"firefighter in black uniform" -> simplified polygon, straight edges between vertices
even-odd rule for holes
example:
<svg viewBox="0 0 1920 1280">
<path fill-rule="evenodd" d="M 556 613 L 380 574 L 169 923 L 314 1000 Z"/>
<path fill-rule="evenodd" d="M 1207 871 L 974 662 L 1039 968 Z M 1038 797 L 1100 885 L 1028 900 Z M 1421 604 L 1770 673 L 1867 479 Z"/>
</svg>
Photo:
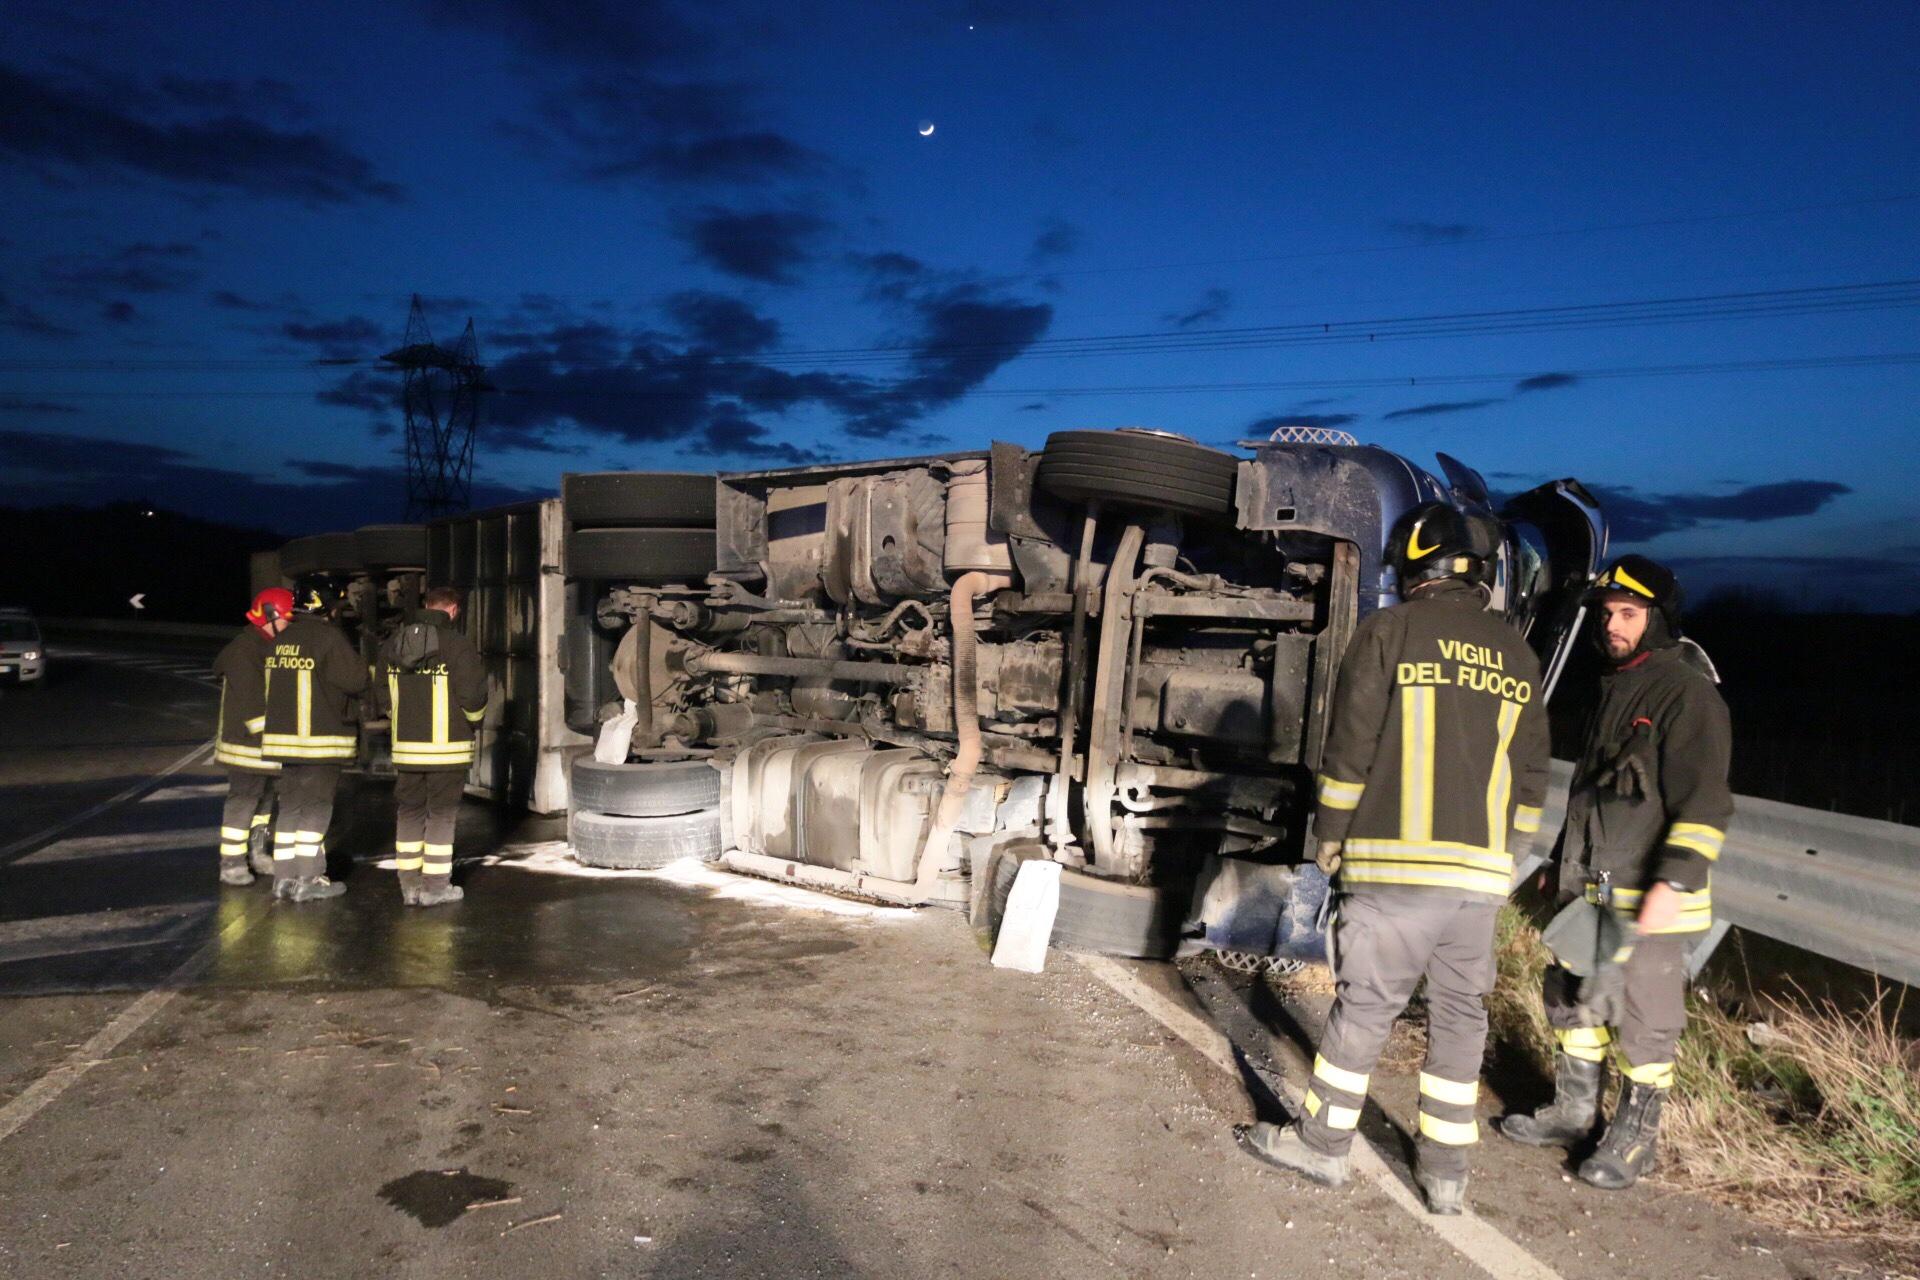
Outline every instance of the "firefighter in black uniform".
<svg viewBox="0 0 1920 1280">
<path fill-rule="evenodd" d="M 476 730 L 487 709 L 488 687 L 484 661 L 470 640 L 452 625 L 461 613 L 461 595 L 451 587 L 436 587 L 425 593 L 423 606 L 381 647 L 375 697 L 383 700 L 390 716 L 391 751 L 396 774 L 396 864 L 404 904 L 427 907 L 460 901 L 464 890 L 451 884 L 454 832 L 465 780 L 474 758 Z"/>
<path fill-rule="evenodd" d="M 212 668 L 222 682 L 215 758 L 228 772 L 229 788 L 223 811 L 219 846 L 221 883 L 238 886 L 251 885 L 255 874 L 272 875 L 272 863 L 262 836 L 270 839 L 274 799 L 274 784 L 282 766 L 261 756 L 261 735 L 265 721 L 264 665 L 272 650 L 273 638 L 286 628 L 295 608 L 292 594 L 284 588 L 270 588 L 258 593 L 246 615 L 249 626 L 223 647 Z"/>
<path fill-rule="evenodd" d="M 1689 941 L 1712 926 L 1710 866 L 1718 858 L 1734 808 L 1728 780 L 1732 736 L 1727 708 L 1696 648 L 1678 635 L 1681 593 L 1673 572 L 1643 556 L 1618 559 L 1597 582 L 1589 603 L 1597 612 L 1594 635 L 1607 660 L 1554 863 L 1562 903 L 1581 898 L 1614 910 L 1629 941 L 1607 973 L 1582 981 L 1556 965 L 1543 982 L 1546 1010 L 1557 1041 L 1555 1099 L 1535 1114 L 1507 1116 L 1500 1124 L 1502 1134 L 1527 1145 L 1574 1146 L 1595 1129 L 1609 1048 L 1617 1053 L 1624 1078 L 1618 1103 L 1598 1148 L 1577 1170 L 1583 1181 L 1608 1190 L 1629 1187 L 1653 1164 L 1661 1106 L 1674 1077 L 1674 1049 L 1685 1025 L 1686 957 Z"/>
<path fill-rule="evenodd" d="M 336 897 L 346 888 L 325 876 L 325 840 L 341 769 L 358 755 L 358 731 L 352 713 L 355 700 L 368 689 L 368 668 L 343 634 L 327 618 L 338 597 L 324 580 L 310 580 L 295 587 L 296 615 L 277 637 L 265 659 L 266 710 L 261 745 L 263 758 L 282 764 L 274 842 L 274 896 L 300 902 Z"/>
<path fill-rule="evenodd" d="M 1496 913 L 1510 891 L 1516 853 L 1526 853 L 1538 829 L 1547 786 L 1549 747 L 1538 662 L 1519 634 L 1486 605 L 1503 533 L 1492 517 L 1429 501 L 1406 513 L 1389 536 L 1388 554 L 1397 571 L 1403 603 L 1374 613 L 1359 624 L 1342 661 L 1320 767 L 1314 829 L 1321 868 L 1337 876 L 1338 904 L 1328 941 L 1337 992 L 1316 1056 L 1300 1119 L 1288 1127 L 1259 1123 L 1242 1136 L 1252 1155 L 1326 1185 L 1343 1184 L 1371 1073 L 1394 1023 L 1424 976 L 1430 1017 L 1426 1060 L 1420 1078 L 1416 1180 L 1432 1213 L 1462 1212 L 1470 1146 L 1478 1140 L 1476 1105 L 1487 1021 L 1484 999 L 1494 982 L 1493 936 Z"/>
</svg>

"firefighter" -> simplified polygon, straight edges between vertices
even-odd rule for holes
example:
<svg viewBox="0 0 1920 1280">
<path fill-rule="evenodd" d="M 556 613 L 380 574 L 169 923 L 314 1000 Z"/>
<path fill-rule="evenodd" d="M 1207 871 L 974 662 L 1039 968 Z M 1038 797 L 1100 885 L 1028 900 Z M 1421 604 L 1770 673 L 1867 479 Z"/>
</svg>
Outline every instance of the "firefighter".
<svg viewBox="0 0 1920 1280">
<path fill-rule="evenodd" d="M 298 584 L 294 593 L 296 614 L 276 637 L 264 661 L 266 704 L 261 747 L 263 758 L 280 763 L 279 812 L 274 834 L 274 898 L 302 902 L 331 898 L 345 892 L 345 887 L 325 876 L 325 840 L 341 769 L 358 755 L 358 734 L 352 711 L 356 699 L 367 691 L 369 671 L 357 651 L 328 619 L 338 595 L 325 579 L 310 579 Z"/>
<path fill-rule="evenodd" d="M 1510 1115 L 1499 1123 L 1503 1135 L 1527 1145 L 1571 1147 L 1589 1138 L 1597 1124 L 1609 1048 L 1617 1054 L 1623 1078 L 1616 1108 L 1596 1150 L 1577 1167 L 1583 1181 L 1606 1190 L 1630 1187 L 1654 1162 L 1661 1107 L 1674 1078 L 1674 1049 L 1685 1026 L 1688 942 L 1711 927 L 1710 869 L 1720 852 L 1734 808 L 1728 780 L 1732 736 L 1728 710 L 1696 649 L 1680 637 L 1681 589 L 1672 571 L 1640 555 L 1619 558 L 1597 581 L 1588 603 L 1596 612 L 1594 638 L 1606 661 L 1568 804 L 1567 821 L 1548 871 L 1563 904 L 1584 900 L 1612 909 L 1628 942 L 1611 964 L 1582 981 L 1560 966 L 1549 967 L 1542 988 L 1556 1042 L 1555 1099 L 1533 1115 Z"/>
<path fill-rule="evenodd" d="M 428 907 L 461 901 L 463 890 L 451 884 L 454 832 L 464 784 L 475 754 L 475 732 L 487 709 L 488 687 L 484 662 L 472 642 L 453 625 L 461 614 L 461 594 L 451 587 L 435 587 L 424 594 L 422 607 L 381 646 L 376 692 L 390 714 L 391 755 L 396 772 L 396 863 L 403 902 L 408 906 Z"/>
<path fill-rule="evenodd" d="M 215 758 L 227 770 L 229 787 L 223 810 L 219 847 L 221 884 L 240 886 L 252 884 L 255 874 L 272 875 L 272 861 L 269 853 L 275 782 L 282 766 L 262 757 L 261 736 L 265 720 L 264 667 L 276 636 L 288 626 L 295 608 L 290 591 L 275 587 L 259 592 L 245 616 L 249 625 L 223 648 L 212 668 L 222 681 Z"/>
<path fill-rule="evenodd" d="M 1328 1186 L 1342 1185 L 1373 1069 L 1394 1023 L 1424 976 L 1429 1010 L 1428 1049 L 1420 1079 L 1416 1179 L 1430 1212 L 1455 1215 L 1464 1209 L 1469 1149 L 1478 1139 L 1476 1108 L 1487 1021 L 1484 998 L 1494 985 L 1494 919 L 1511 886 L 1515 855 L 1530 850 L 1546 793 L 1549 749 L 1538 662 L 1519 634 L 1487 606 L 1502 534 L 1492 517 L 1429 501 L 1404 514 L 1389 535 L 1388 556 L 1398 575 L 1402 603 L 1371 614 L 1358 625 L 1341 665 L 1317 782 L 1316 859 L 1339 893 L 1328 942 L 1337 995 L 1317 1051 L 1301 1117 L 1286 1128 L 1262 1122 L 1241 1135 L 1252 1155 Z"/>
</svg>

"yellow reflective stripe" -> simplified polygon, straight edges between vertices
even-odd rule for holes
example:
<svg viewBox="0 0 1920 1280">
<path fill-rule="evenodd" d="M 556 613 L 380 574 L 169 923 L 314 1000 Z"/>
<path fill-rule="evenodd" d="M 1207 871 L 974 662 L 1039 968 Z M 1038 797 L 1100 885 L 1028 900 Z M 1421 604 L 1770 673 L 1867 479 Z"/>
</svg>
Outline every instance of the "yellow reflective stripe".
<svg viewBox="0 0 1920 1280">
<path fill-rule="evenodd" d="M 262 740 L 262 747 L 318 745 L 345 745 L 350 747 L 357 745 L 357 739 L 353 735 L 336 734 L 264 734 Z"/>
<path fill-rule="evenodd" d="M 1435 689 L 1430 686 L 1404 686 L 1401 690 L 1402 731 L 1401 735 L 1400 836 L 1404 840 L 1425 842 L 1432 836 Z"/>
<path fill-rule="evenodd" d="M 276 773 L 280 771 L 280 764 L 276 761 L 265 761 L 259 753 L 259 749 L 255 748 L 250 752 L 222 743 L 216 743 L 215 758 L 217 762 L 252 772 L 267 773 Z"/>
<path fill-rule="evenodd" d="M 395 846 L 397 853 L 419 853 L 425 846 L 423 841 L 396 841 Z"/>
<path fill-rule="evenodd" d="M 1365 884 L 1444 888 L 1505 898 L 1511 890 L 1511 879 L 1486 872 L 1444 867 L 1423 868 L 1370 865 L 1364 866 L 1348 862 L 1339 867 L 1339 875 L 1343 884 L 1349 887 Z"/>
<path fill-rule="evenodd" d="M 1444 1121 L 1422 1111 L 1419 1118 L 1419 1128 L 1421 1135 L 1443 1145 L 1464 1146 L 1477 1143 L 1479 1135 L 1477 1121 L 1461 1122 Z"/>
<path fill-rule="evenodd" d="M 448 677 L 443 673 L 435 673 L 432 677 L 432 741 L 438 745 L 448 742 L 449 722 Z"/>
<path fill-rule="evenodd" d="M 1609 585 L 1609 580 L 1649 600 L 1656 600 L 1656 593 L 1634 578 L 1622 568 L 1616 565 L 1602 580 L 1602 585 Z"/>
<path fill-rule="evenodd" d="M 1665 843 L 1696 851 L 1711 861 L 1717 859 L 1724 843 L 1724 831 L 1705 824 L 1677 822 L 1670 827 Z"/>
<path fill-rule="evenodd" d="M 266 720 L 265 714 L 244 721 L 244 726 L 249 733 L 256 734 L 263 733 Z"/>
<path fill-rule="evenodd" d="M 1593 1063 L 1604 1062 L 1607 1055 L 1607 1047 L 1611 1042 L 1611 1035 L 1607 1027 L 1557 1029 L 1554 1033 L 1562 1051 L 1576 1060 Z"/>
<path fill-rule="evenodd" d="M 448 754 L 471 750 L 473 746 L 472 740 L 446 743 L 423 742 L 407 739 L 396 739 L 394 743 L 395 748 L 428 753 Z"/>
<path fill-rule="evenodd" d="M 252 817 L 250 825 L 254 827 L 266 826 L 270 824 L 273 816 L 269 813 L 257 813 Z"/>
<path fill-rule="evenodd" d="M 1309 1115 L 1318 1119 L 1325 1110 L 1325 1122 L 1330 1128 L 1338 1130 L 1351 1130 L 1357 1128 L 1361 1113 L 1359 1109 L 1326 1103 L 1310 1088 L 1306 1093 L 1303 1104 Z"/>
<path fill-rule="evenodd" d="M 216 751 L 224 751 L 234 755 L 259 759 L 261 754 L 261 746 L 228 742 L 223 739 L 216 742 Z"/>
<path fill-rule="evenodd" d="M 1351 810 L 1357 807 L 1365 791 L 1365 784 L 1341 781 L 1323 773 L 1318 778 L 1318 801 L 1324 807 L 1343 810 Z"/>
<path fill-rule="evenodd" d="M 1460 842 L 1395 840 L 1361 838 L 1346 841 L 1342 846 L 1344 855 L 1349 859 L 1442 863 L 1453 864 L 1511 875 L 1513 860 L 1511 854 Z"/>
<path fill-rule="evenodd" d="M 463 714 L 468 721 L 474 723 L 478 723 L 483 720 L 486 714 L 486 708 L 483 707 L 477 710 L 465 711 Z"/>
<path fill-rule="evenodd" d="M 250 832 L 245 828 L 222 826 L 220 830 L 220 837 L 227 841 L 245 841 L 248 837 Z"/>
<path fill-rule="evenodd" d="M 1542 810 L 1537 807 L 1521 805 L 1516 808 L 1513 823 L 1513 830 L 1525 833 L 1533 833 L 1538 831 L 1542 818 Z"/>
<path fill-rule="evenodd" d="M 349 744 L 316 746 L 308 745 L 276 745 L 268 748 L 274 756 L 297 760 L 351 759 L 356 755 L 356 748 Z"/>
<path fill-rule="evenodd" d="M 1422 1071 L 1419 1076 L 1419 1090 L 1421 1094 L 1447 1104 L 1463 1106 L 1474 1106 L 1478 1101 L 1479 1080 L 1468 1082 L 1451 1081 Z"/>
<path fill-rule="evenodd" d="M 1626 1078 L 1637 1084 L 1650 1084 L 1655 1088 L 1672 1088 L 1674 1084 L 1674 1065 L 1670 1063 L 1645 1063 L 1644 1067 L 1636 1067 L 1623 1061 L 1619 1064 L 1626 1073 Z"/>
<path fill-rule="evenodd" d="M 1508 813 L 1512 791 L 1512 767 L 1509 752 L 1520 714 L 1520 703 L 1503 698 L 1497 720 L 1497 744 L 1486 794 L 1486 815 L 1489 847 L 1493 850 L 1504 852 L 1508 844 Z"/>
<path fill-rule="evenodd" d="M 311 736 L 312 726 L 312 674 L 311 670 L 301 669 L 296 674 L 297 702 L 296 722 L 298 735 L 302 737 Z"/>
<path fill-rule="evenodd" d="M 1331 1064 L 1323 1057 L 1316 1054 L 1311 1075 L 1324 1081 L 1334 1088 L 1349 1094 L 1364 1096 L 1369 1088 L 1370 1075 L 1350 1071 Z"/>
<path fill-rule="evenodd" d="M 244 841 L 239 843 L 223 843 L 218 846 L 220 856 L 227 858 L 235 858 L 244 857 L 247 852 L 247 846 Z"/>
<path fill-rule="evenodd" d="M 395 858 L 396 871 L 421 871 L 423 866 L 423 859 L 416 856 L 405 858 Z"/>
<path fill-rule="evenodd" d="M 389 698 L 389 708 L 396 724 L 398 720 L 400 703 L 398 675 L 389 671 L 387 679 Z"/>
</svg>

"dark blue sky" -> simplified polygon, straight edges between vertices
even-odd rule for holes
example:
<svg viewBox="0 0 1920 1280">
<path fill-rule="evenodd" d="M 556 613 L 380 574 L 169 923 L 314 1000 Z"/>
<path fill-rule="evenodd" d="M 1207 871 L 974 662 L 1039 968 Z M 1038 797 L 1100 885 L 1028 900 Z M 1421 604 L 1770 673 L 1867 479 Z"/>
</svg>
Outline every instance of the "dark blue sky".
<svg viewBox="0 0 1920 1280">
<path fill-rule="evenodd" d="M 397 517 L 399 411 L 374 357 L 398 344 L 411 292 L 428 297 L 436 335 L 450 342 L 471 314 L 495 381 L 475 475 L 483 501 L 552 488 L 564 469 L 745 467 L 1040 440 L 1061 427 L 1150 424 L 1229 444 L 1277 419 L 1327 422 L 1422 460 L 1445 448 L 1511 487 L 1574 474 L 1609 492 L 1626 542 L 1682 563 L 1695 585 L 1755 581 L 1802 601 L 1920 608 L 1919 286 L 1854 287 L 1920 279 L 1920 10 L 1911 5 L 1558 6 L 948 4 L 747 6 L 425 0 L 416 4 L 10 5 L 0 81 L 0 503 L 139 499 L 295 531 Z M 1545 309 L 1707 297 L 1630 314 Z M 1296 326 L 1357 322 L 1362 341 L 1327 342 Z"/>
</svg>

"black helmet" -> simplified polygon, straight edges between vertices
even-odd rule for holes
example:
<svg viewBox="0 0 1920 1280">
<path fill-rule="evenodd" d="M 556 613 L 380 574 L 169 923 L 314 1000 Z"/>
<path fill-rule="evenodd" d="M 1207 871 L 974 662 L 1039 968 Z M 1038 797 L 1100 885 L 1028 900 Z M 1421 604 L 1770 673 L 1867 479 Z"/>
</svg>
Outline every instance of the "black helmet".
<svg viewBox="0 0 1920 1280">
<path fill-rule="evenodd" d="M 1653 606 L 1662 617 L 1668 630 L 1675 636 L 1680 635 L 1680 618 L 1684 597 L 1676 576 L 1672 570 L 1644 556 L 1631 554 L 1618 558 L 1595 581 L 1590 593 L 1595 599 L 1609 593 L 1624 594 L 1641 600 Z"/>
<path fill-rule="evenodd" d="M 1408 510 L 1397 520 L 1388 538 L 1387 558 L 1397 575 L 1403 596 L 1418 584 L 1445 577 L 1458 577 L 1476 585 L 1488 582 L 1504 536 L 1497 519 L 1482 511 L 1464 511 L 1442 501 L 1428 501 Z"/>
<path fill-rule="evenodd" d="M 331 613 L 340 602 L 341 595 L 338 585 L 332 578 L 322 575 L 310 575 L 297 580 L 294 590 L 294 600 L 297 613 L 324 616 Z"/>
</svg>

